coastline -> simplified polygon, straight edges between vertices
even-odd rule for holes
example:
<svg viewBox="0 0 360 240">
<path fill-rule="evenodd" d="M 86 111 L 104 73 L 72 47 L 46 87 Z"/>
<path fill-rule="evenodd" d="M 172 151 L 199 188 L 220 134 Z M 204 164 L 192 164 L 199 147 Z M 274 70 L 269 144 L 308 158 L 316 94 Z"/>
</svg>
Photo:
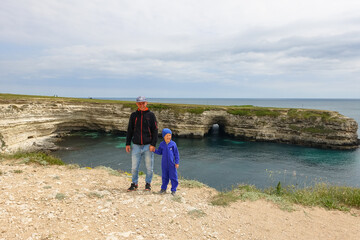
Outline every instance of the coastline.
<svg viewBox="0 0 360 240">
<path fill-rule="evenodd" d="M 246 141 L 269 142 L 281 143 L 319 148 L 347 150 L 359 148 L 359 142 L 357 133 L 358 125 L 354 119 L 342 115 L 335 111 L 268 107 L 258 107 L 250 105 L 238 106 L 193 105 L 181 104 L 159 104 L 153 103 L 150 107 L 157 117 L 160 128 L 169 127 L 173 130 L 173 134 L 180 137 L 202 138 L 207 134 L 214 124 L 218 124 L 221 130 L 228 135 L 237 139 Z M 135 110 L 134 102 L 125 102 L 109 100 L 85 99 L 12 95 L 0 94 L 0 152 L 8 153 L 20 150 L 53 149 L 54 145 L 51 141 L 71 131 L 84 130 L 90 130 L 110 132 L 126 132 L 129 115 Z"/>
<path fill-rule="evenodd" d="M 152 192 L 139 191 L 130 193 L 125 192 L 132 179 L 125 173 L 115 174 L 107 169 L 76 168 L 70 165 L 64 166 L 43 166 L 31 164 L 27 165 L 18 160 L 3 160 L 0 164 L 2 174 L 0 176 L 1 189 L 0 194 L 0 239 L 171 239 L 329 239 L 357 239 L 360 233 L 360 209 L 353 209 L 349 212 L 343 212 L 335 210 L 327 210 L 317 207 L 312 208 L 295 205 L 293 211 L 283 211 L 276 204 L 262 199 L 254 201 L 236 201 L 226 207 L 213 205 L 209 202 L 219 192 L 209 187 L 190 187 L 181 182 L 176 198 L 169 194 L 161 195 L 156 193 L 160 188 L 161 177 L 154 176 Z M 139 184 L 144 183 L 144 176 L 140 176 Z"/>
</svg>

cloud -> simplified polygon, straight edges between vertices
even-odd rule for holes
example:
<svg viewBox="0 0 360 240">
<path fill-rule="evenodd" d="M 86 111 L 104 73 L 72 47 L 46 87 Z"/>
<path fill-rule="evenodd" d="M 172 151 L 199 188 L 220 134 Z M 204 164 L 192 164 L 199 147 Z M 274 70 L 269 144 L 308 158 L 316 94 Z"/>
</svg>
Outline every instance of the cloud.
<svg viewBox="0 0 360 240">
<path fill-rule="evenodd" d="M 113 0 L 101 1 L 17 1 L 3 0 L 0 12 L 0 89 L 18 89 L 24 91 L 21 85 L 40 87 L 46 92 L 46 86 L 52 89 L 60 89 L 83 88 L 88 92 L 104 94 L 108 88 L 108 94 L 122 91 L 124 84 L 128 85 L 126 92 L 135 92 L 139 84 L 146 85 L 152 92 L 158 92 L 156 86 L 147 85 L 149 81 L 165 85 L 170 87 L 184 85 L 184 88 L 177 87 L 179 97 L 189 94 L 189 89 L 200 92 L 204 96 L 214 97 L 235 96 L 240 91 L 250 97 L 260 97 L 271 89 L 273 96 L 277 96 L 287 88 L 296 88 L 298 97 L 310 96 L 308 88 L 317 88 L 321 96 L 349 96 L 345 91 L 350 91 L 353 97 L 360 97 L 359 93 L 352 91 L 352 85 L 359 80 L 360 58 L 360 19 L 358 15 L 360 8 L 360 2 L 354 1 L 317 0 L 313 1 L 229 1 L 168 1 L 162 0 L 144 1 L 117 1 Z M 342 79 L 343 87 L 335 81 L 330 84 L 326 79 Z M 204 86 L 209 87 L 209 91 L 204 92 Z"/>
</svg>

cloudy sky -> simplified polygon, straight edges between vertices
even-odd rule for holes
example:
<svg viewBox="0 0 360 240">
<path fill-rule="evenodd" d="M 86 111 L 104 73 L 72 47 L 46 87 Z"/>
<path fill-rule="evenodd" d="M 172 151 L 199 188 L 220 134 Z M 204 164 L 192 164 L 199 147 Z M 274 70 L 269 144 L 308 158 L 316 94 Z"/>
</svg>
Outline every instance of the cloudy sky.
<svg viewBox="0 0 360 240">
<path fill-rule="evenodd" d="M 354 0 L 157 0 L 1 0 L 0 11 L 0 93 L 8 93 L 67 96 L 72 97 L 134 97 L 141 95 L 152 97 L 177 97 L 284 98 L 360 98 L 360 0 Z"/>
</svg>

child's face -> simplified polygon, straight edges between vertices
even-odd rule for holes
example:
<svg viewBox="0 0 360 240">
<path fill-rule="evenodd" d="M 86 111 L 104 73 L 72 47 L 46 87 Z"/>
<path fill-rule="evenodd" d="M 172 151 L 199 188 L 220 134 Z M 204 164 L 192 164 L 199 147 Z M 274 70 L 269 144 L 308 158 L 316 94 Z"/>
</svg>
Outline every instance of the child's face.
<svg viewBox="0 0 360 240">
<path fill-rule="evenodd" d="M 166 134 L 164 137 L 164 141 L 168 144 L 170 142 L 171 138 L 172 137 L 170 133 Z"/>
</svg>

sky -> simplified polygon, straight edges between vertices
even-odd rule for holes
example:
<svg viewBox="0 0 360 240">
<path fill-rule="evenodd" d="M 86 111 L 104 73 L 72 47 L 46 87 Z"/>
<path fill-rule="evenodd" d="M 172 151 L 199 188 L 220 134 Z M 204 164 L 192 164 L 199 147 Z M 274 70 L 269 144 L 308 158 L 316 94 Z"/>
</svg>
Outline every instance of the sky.
<svg viewBox="0 0 360 240">
<path fill-rule="evenodd" d="M 360 0 L 201 0 L 37 0 L 1 0 L 0 9 L 0 93 L 6 93 L 74 97 L 135 97 L 141 95 L 153 98 L 360 98 Z"/>
</svg>

